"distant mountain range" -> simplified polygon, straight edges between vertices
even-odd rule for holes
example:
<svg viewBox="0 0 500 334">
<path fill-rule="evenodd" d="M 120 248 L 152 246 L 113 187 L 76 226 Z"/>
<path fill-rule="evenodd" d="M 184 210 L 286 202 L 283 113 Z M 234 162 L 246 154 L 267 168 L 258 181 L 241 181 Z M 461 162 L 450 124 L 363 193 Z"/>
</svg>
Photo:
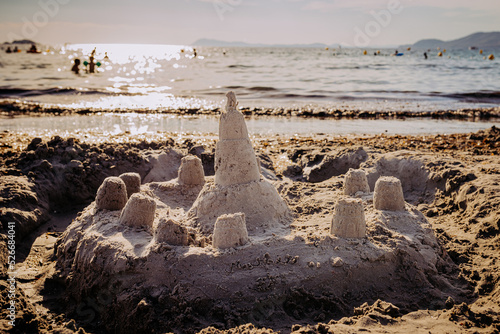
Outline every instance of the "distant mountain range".
<svg viewBox="0 0 500 334">
<path fill-rule="evenodd" d="M 328 45 L 322 43 L 300 44 L 269 44 L 249 43 L 237 41 L 230 42 L 212 39 L 207 39 L 203 38 L 196 41 L 191 45 L 198 46 L 203 46 L 226 47 L 279 47 L 302 48 L 321 48 L 328 47 Z"/>
<path fill-rule="evenodd" d="M 412 45 L 406 45 L 400 46 L 403 48 L 410 47 L 418 49 L 434 49 L 438 47 L 445 49 L 464 49 L 474 47 L 483 49 L 488 48 L 500 48 L 500 32 L 478 32 L 465 37 L 449 41 L 444 41 L 437 39 L 427 39 L 421 40 L 416 43 Z"/>
<path fill-rule="evenodd" d="M 2 44 L 38 44 L 30 40 L 26 39 L 23 40 L 13 40 L 15 41 L 8 43 L 10 42 L 5 42 Z"/>
<path fill-rule="evenodd" d="M 427 39 L 421 40 L 414 44 L 402 45 L 398 47 L 403 48 L 411 47 L 417 49 L 434 49 L 438 47 L 449 49 L 466 49 L 472 47 L 485 49 L 486 48 L 500 48 L 500 32 L 478 32 L 459 39 L 448 41 L 444 41 L 437 39 Z M 231 47 L 273 47 L 308 48 L 324 48 L 326 47 L 335 48 L 339 46 L 339 44 L 328 45 L 323 43 L 299 44 L 273 44 L 249 43 L 238 41 L 230 41 L 232 42 L 204 38 L 196 41 L 191 45 L 198 46 Z M 350 47 L 346 46 L 342 45 L 342 47 Z M 376 48 L 374 46 L 370 48 Z"/>
</svg>

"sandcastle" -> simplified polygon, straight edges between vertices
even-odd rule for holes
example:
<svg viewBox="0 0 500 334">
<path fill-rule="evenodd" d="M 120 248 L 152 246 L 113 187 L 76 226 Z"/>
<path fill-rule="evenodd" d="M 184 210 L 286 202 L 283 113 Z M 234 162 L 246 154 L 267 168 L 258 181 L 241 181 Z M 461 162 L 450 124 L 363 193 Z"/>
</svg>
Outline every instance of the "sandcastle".
<svg viewBox="0 0 500 334">
<path fill-rule="evenodd" d="M 325 193 L 305 192 L 300 194 L 302 204 L 311 199 L 316 206 L 328 206 L 332 197 L 336 200 L 335 211 L 331 221 L 324 219 L 324 212 L 300 212 L 294 225 L 290 210 L 274 186 L 279 185 L 285 194 L 290 181 L 277 181 L 273 184 L 261 177 L 258 162 L 249 138 L 243 115 L 236 109 L 237 103 L 234 94 L 229 92 L 226 113 L 222 114 L 220 122 L 220 139 L 216 146 L 215 177 L 204 177 L 200 160 L 192 156 L 183 157 L 180 165 L 161 160 L 162 172 L 155 181 L 142 184 L 137 176 L 106 179 L 99 189 L 95 203 L 85 208 L 64 232 L 55 246 L 59 276 L 65 280 L 68 299 L 75 300 L 72 312 L 95 291 L 113 289 L 114 298 L 99 314 L 106 331 L 126 333 L 147 332 L 154 328 L 170 328 L 178 332 L 195 331 L 178 323 L 181 318 L 191 325 L 193 319 L 199 318 L 201 323 L 219 322 L 221 318 L 242 322 L 259 320 L 263 326 L 274 319 L 290 321 L 307 320 L 305 313 L 326 319 L 336 317 L 336 305 L 343 305 L 350 311 L 360 300 L 380 298 L 380 291 L 386 291 L 388 299 L 397 296 L 413 302 L 429 302 L 422 290 L 456 298 L 463 291 L 442 283 L 448 276 L 440 276 L 437 267 L 445 265 L 452 265 L 452 261 L 441 249 L 426 218 L 411 204 L 405 205 L 399 180 L 381 177 L 372 195 L 367 187 L 365 171 L 351 170 L 346 174 L 344 188 L 327 186 L 316 189 Z M 140 185 L 140 192 L 127 195 L 129 179 Z M 300 303 L 309 300 L 310 308 L 304 309 Z M 406 208 L 406 212 L 381 211 Z M 387 202 L 397 202 L 397 206 L 388 206 Z M 182 154 L 172 151 L 177 158 Z"/>
<path fill-rule="evenodd" d="M 331 234 L 344 238 L 361 238 L 365 237 L 366 231 L 366 225 L 363 205 L 361 199 L 347 198 L 342 198 L 335 204 L 335 210 L 330 229 Z"/>
<path fill-rule="evenodd" d="M 214 227 L 213 238 L 212 244 L 214 248 L 228 248 L 240 246 L 246 244 L 248 241 L 248 233 L 246 228 L 245 215 L 242 213 L 237 213 L 233 214 L 229 214 L 220 216 L 217 220 Z"/>
<path fill-rule="evenodd" d="M 121 210 L 125 205 L 128 199 L 126 186 L 124 182 L 121 178 L 117 177 L 107 177 L 98 189 L 96 197 L 96 209 L 115 210 Z"/>
<path fill-rule="evenodd" d="M 237 103 L 234 93 L 229 91 L 227 98 L 226 112 L 221 115 L 219 126 L 219 140 L 216 147 L 215 160 L 215 184 L 206 184 L 188 214 L 195 227 L 199 227 L 203 233 L 212 233 L 215 222 L 220 215 L 240 212 L 245 214 L 247 227 L 249 234 L 261 234 L 273 228 L 282 227 L 291 222 L 292 218 L 291 212 L 272 184 L 261 178 L 259 164 L 250 141 L 243 114 L 236 109 Z"/>
<path fill-rule="evenodd" d="M 400 211 L 405 211 L 405 202 L 401 183 L 399 179 L 394 177 L 387 176 L 383 176 L 378 179 L 375 185 L 374 193 L 373 198 L 374 207 L 379 210 Z"/>
<path fill-rule="evenodd" d="M 365 171 L 360 169 L 349 169 L 345 176 L 344 187 L 344 194 L 347 195 L 352 196 L 359 192 L 365 193 L 369 193 L 370 189 Z"/>
</svg>

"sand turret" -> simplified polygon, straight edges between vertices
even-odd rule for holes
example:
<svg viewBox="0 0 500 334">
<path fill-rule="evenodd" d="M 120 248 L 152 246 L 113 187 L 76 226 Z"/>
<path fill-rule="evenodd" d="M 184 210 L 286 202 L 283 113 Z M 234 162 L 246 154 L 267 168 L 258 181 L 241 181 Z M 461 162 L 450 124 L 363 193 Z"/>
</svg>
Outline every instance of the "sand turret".
<svg viewBox="0 0 500 334">
<path fill-rule="evenodd" d="M 203 166 L 201 159 L 195 156 L 189 155 L 190 156 L 183 157 L 181 161 L 181 165 L 178 172 L 178 183 L 181 185 L 192 185 L 190 186 L 202 185 L 205 183 Z"/>
<path fill-rule="evenodd" d="M 215 184 L 223 186 L 247 183 L 253 181 L 258 181 L 260 178 L 260 172 L 258 163 L 251 143 L 249 138 L 247 129 L 243 114 L 236 109 L 237 103 L 234 93 L 231 91 L 226 94 L 228 101 L 226 107 L 226 112 L 221 115 L 219 123 L 219 140 L 216 147 L 215 160 Z"/>
<path fill-rule="evenodd" d="M 349 169 L 345 176 L 344 187 L 344 194 L 347 195 L 352 196 L 359 192 L 366 193 L 370 192 L 370 190 L 366 174 L 364 170 L 358 169 Z"/>
<path fill-rule="evenodd" d="M 344 238 L 363 238 L 366 233 L 366 225 L 363 205 L 360 199 L 348 198 L 341 198 L 336 204 L 331 226 L 331 234 Z"/>
<path fill-rule="evenodd" d="M 376 183 L 375 186 L 373 199 L 374 207 L 379 210 L 400 211 L 405 211 L 405 204 L 403 192 L 401 183 L 399 179 L 395 177 L 388 176 L 384 176 L 379 178 Z"/>
<path fill-rule="evenodd" d="M 156 202 L 150 197 L 146 195 L 138 193 L 135 193 L 130 197 L 121 213 L 120 219 L 120 223 L 132 227 L 147 227 L 152 228 L 155 216 L 156 206 Z"/>
<path fill-rule="evenodd" d="M 140 192 L 141 180 L 140 174 L 131 172 L 130 173 L 126 173 L 122 174 L 119 176 L 124 182 L 126 186 L 127 194 L 129 198 L 133 195 L 132 194 Z"/>
<path fill-rule="evenodd" d="M 249 234 L 261 234 L 274 227 L 279 227 L 291 222 L 292 218 L 291 212 L 286 204 L 281 198 L 273 185 L 261 177 L 258 161 L 249 138 L 243 114 L 236 109 L 237 103 L 234 93 L 230 92 L 226 95 L 228 99 L 226 107 L 226 112 L 221 114 L 219 126 L 219 140 L 216 146 L 215 161 L 215 184 L 211 183 L 205 185 L 188 214 L 195 227 L 200 227 L 202 232 L 209 234 L 213 233 L 214 224 L 219 217 L 225 214 L 244 213 Z"/>
<path fill-rule="evenodd" d="M 237 213 L 233 214 L 229 214 L 220 216 L 217 220 L 214 227 L 213 238 L 212 244 L 214 248 L 219 248 L 223 249 L 245 245 L 248 241 L 248 232 L 246 226 L 245 217 L 244 213 Z"/>
<path fill-rule="evenodd" d="M 124 182 L 121 178 L 117 177 L 107 177 L 103 182 L 99 188 L 97 192 L 96 199 L 96 209 L 117 210 L 121 210 L 125 205 L 127 201 L 127 191 L 126 186 Z"/>
</svg>

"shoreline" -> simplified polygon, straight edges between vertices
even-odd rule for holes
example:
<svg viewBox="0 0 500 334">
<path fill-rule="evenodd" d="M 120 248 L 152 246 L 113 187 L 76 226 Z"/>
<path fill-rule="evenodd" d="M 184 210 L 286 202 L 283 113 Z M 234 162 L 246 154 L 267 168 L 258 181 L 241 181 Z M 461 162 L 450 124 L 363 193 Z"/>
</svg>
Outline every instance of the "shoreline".
<svg viewBox="0 0 500 334">
<path fill-rule="evenodd" d="M 482 108 L 464 108 L 460 109 L 421 111 L 380 111 L 344 108 L 333 108 L 321 106 L 304 106 L 298 107 L 263 108 L 257 107 L 240 107 L 239 109 L 245 116 L 260 117 L 287 117 L 333 119 L 439 119 L 473 121 L 480 120 L 500 120 L 500 107 Z M 168 114 L 186 116 L 209 115 L 215 116 L 220 114 L 221 108 L 206 109 L 202 108 L 167 108 L 149 109 L 145 108 L 131 109 L 116 108 L 112 109 L 90 108 L 79 108 L 71 109 L 67 107 L 43 103 L 4 99 L 0 103 L 0 116 L 7 117 L 45 115 L 55 115 L 59 116 L 72 115 L 86 115 L 114 113 L 121 114 L 129 113 L 150 114 Z"/>
</svg>

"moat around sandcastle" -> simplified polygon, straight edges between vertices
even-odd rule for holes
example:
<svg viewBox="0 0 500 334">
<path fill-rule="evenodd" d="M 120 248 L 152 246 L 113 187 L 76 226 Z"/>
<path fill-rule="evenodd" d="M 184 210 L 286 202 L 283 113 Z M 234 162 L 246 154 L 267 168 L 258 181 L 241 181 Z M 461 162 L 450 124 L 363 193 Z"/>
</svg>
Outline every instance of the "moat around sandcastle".
<svg viewBox="0 0 500 334">
<path fill-rule="evenodd" d="M 226 110 L 220 117 L 219 138 L 215 153 L 215 176 L 205 177 L 200 159 L 189 154 L 183 157 L 175 179 L 141 183 L 140 176 L 133 173 L 107 178 L 98 190 L 96 200 L 77 217 L 57 242 L 57 257 L 60 276 L 65 279 L 68 293 L 76 303 L 99 290 L 113 290 L 113 301 L 101 314 L 104 325 L 124 333 L 138 331 L 137 324 L 149 317 L 156 319 L 155 326 L 168 331 L 189 322 L 185 318 L 193 319 L 192 328 L 207 326 L 215 322 L 228 326 L 252 322 L 257 325 L 270 326 L 277 317 L 297 321 L 312 314 L 321 320 L 346 311 L 364 300 L 375 300 L 380 297 L 391 298 L 391 293 L 420 304 L 428 293 L 445 298 L 451 295 L 458 299 L 459 291 L 439 278 L 437 267 L 445 265 L 449 260 L 443 253 L 425 217 L 413 206 L 405 202 L 402 184 L 396 177 L 378 175 L 369 169 L 351 168 L 343 178 L 343 186 L 338 188 L 325 181 L 325 191 L 317 196 L 328 197 L 334 208 L 333 215 L 318 218 L 317 222 L 304 231 L 308 218 L 292 212 L 287 204 L 292 184 L 288 179 L 268 180 L 262 176 L 260 163 L 250 141 L 244 117 L 238 109 L 234 93 L 228 92 Z M 152 324 L 144 321 L 145 329 Z"/>
</svg>

